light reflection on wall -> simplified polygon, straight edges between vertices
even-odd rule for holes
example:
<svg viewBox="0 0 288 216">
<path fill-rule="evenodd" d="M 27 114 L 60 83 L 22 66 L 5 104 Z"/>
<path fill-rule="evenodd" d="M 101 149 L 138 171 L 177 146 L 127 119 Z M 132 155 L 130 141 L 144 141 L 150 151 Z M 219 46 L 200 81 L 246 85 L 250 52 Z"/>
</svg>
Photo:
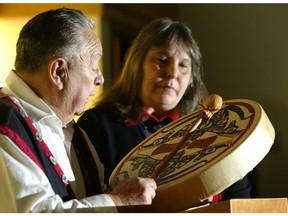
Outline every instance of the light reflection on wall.
<svg viewBox="0 0 288 216">
<path fill-rule="evenodd" d="M 0 18 L 0 64 L 1 68 L 0 75 L 0 86 L 4 86 L 5 84 L 5 78 L 10 70 L 15 68 L 14 67 L 14 61 L 16 54 L 16 44 L 18 37 L 20 31 L 22 27 L 26 22 L 29 18 L 27 17 L 11 17 L 7 18 Z"/>
</svg>

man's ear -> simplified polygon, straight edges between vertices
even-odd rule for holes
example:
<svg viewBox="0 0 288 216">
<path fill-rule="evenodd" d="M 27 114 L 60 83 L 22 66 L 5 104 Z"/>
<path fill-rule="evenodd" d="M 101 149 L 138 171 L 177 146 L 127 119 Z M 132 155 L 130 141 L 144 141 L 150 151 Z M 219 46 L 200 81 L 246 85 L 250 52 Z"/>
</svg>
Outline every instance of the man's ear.
<svg viewBox="0 0 288 216">
<path fill-rule="evenodd" d="M 48 67 L 49 78 L 51 82 L 51 84 L 59 90 L 62 90 L 64 86 L 65 82 L 65 80 L 67 77 L 68 66 L 67 65 L 67 61 L 62 58 L 54 58 L 49 62 Z"/>
</svg>

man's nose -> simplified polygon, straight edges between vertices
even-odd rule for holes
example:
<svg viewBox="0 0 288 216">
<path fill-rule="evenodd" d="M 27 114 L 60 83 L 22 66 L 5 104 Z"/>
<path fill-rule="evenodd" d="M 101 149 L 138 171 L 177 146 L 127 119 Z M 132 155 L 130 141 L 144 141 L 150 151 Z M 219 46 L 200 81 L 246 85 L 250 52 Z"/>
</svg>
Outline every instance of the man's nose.
<svg viewBox="0 0 288 216">
<path fill-rule="evenodd" d="M 98 86 L 103 84 L 104 82 L 104 78 L 100 70 L 99 71 L 99 72 L 96 77 L 95 80 L 95 85 Z"/>
</svg>

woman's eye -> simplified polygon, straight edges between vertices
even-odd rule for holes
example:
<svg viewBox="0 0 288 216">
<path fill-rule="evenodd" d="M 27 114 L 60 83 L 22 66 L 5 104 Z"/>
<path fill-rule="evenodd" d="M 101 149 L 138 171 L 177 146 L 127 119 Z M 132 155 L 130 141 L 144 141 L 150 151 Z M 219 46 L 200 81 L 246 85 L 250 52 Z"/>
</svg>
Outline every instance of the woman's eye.
<svg viewBox="0 0 288 216">
<path fill-rule="evenodd" d="M 179 69 L 181 72 L 186 73 L 190 71 L 190 65 L 188 64 L 179 64 Z"/>
<path fill-rule="evenodd" d="M 184 62 L 179 62 L 179 67 L 183 69 L 190 69 L 191 65 L 191 62 L 187 61 L 182 61 Z"/>
<path fill-rule="evenodd" d="M 185 64 L 180 64 L 180 67 L 185 68 L 187 68 L 189 66 Z"/>
<path fill-rule="evenodd" d="M 159 58 L 156 60 L 160 63 L 166 63 L 167 61 L 167 59 L 165 58 Z"/>
</svg>

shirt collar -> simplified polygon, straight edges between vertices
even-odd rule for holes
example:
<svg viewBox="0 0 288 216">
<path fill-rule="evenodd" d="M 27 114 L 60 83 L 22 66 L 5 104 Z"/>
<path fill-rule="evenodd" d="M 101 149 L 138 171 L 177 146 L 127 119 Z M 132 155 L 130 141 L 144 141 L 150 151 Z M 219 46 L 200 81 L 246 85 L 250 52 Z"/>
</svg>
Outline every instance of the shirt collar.
<svg viewBox="0 0 288 216">
<path fill-rule="evenodd" d="M 164 120 L 164 119 L 168 117 L 172 119 L 173 121 L 180 117 L 179 109 L 174 109 L 168 113 L 169 114 L 160 118 L 160 119 L 153 115 L 148 113 L 144 108 L 144 111 L 146 114 L 148 118 L 152 118 L 156 120 L 156 122 L 160 122 Z"/>
<path fill-rule="evenodd" d="M 42 99 L 38 97 L 28 85 L 12 70 L 8 75 L 6 79 L 6 83 L 8 90 L 7 94 L 10 95 L 15 96 L 21 100 L 21 104 L 33 122 L 39 121 L 44 118 L 50 117 L 54 117 L 58 118 L 53 111 Z"/>
<path fill-rule="evenodd" d="M 169 114 L 160 118 L 160 119 L 153 115 L 148 113 L 144 108 L 144 111 L 147 116 L 147 118 L 153 118 L 156 122 L 160 122 L 164 120 L 164 119 L 168 117 L 172 119 L 173 121 L 179 118 L 180 117 L 180 113 L 179 109 L 175 108 L 177 109 L 174 109 L 168 113 Z M 127 128 L 128 127 L 135 125 L 139 123 L 138 121 L 128 121 L 126 124 Z"/>
</svg>

